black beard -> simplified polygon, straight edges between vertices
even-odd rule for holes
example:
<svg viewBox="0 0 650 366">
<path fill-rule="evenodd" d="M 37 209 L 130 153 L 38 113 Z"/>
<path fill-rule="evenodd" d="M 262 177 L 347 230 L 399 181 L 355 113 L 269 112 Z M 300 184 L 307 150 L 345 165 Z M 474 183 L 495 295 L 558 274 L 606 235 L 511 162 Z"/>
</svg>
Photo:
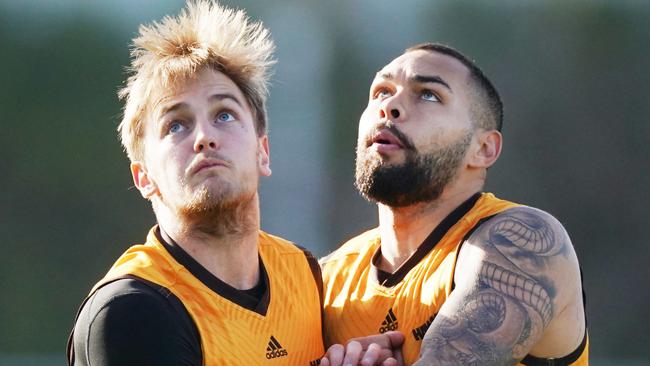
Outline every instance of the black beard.
<svg viewBox="0 0 650 366">
<path fill-rule="evenodd" d="M 404 207 L 425 202 L 432 202 L 439 198 L 446 186 L 454 179 L 471 140 L 472 133 L 468 133 L 457 141 L 450 145 L 422 155 L 409 143 L 405 144 L 405 162 L 400 165 L 383 165 L 380 158 L 371 156 L 367 149 L 357 148 L 355 185 L 361 194 L 368 200 L 381 203 L 391 207 Z"/>
</svg>

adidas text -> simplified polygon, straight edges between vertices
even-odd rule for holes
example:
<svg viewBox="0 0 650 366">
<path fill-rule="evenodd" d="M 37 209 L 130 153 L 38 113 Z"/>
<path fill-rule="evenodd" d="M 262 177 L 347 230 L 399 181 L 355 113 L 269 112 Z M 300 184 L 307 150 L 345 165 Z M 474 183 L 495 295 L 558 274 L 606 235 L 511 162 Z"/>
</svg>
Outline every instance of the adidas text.
<svg viewBox="0 0 650 366">
<path fill-rule="evenodd" d="M 396 322 L 394 322 L 380 328 L 379 331 L 380 333 L 384 333 L 388 331 L 393 331 L 397 329 L 398 327 L 398 323 Z"/>
<path fill-rule="evenodd" d="M 283 349 L 278 349 L 280 350 L 276 350 L 269 352 L 266 353 L 266 357 L 267 359 L 271 359 L 279 357 L 287 356 L 288 354 L 288 352 L 287 351 Z"/>
<path fill-rule="evenodd" d="M 267 351 L 266 356 L 267 359 L 271 359 L 279 357 L 287 356 L 289 354 L 288 353 L 273 335 L 271 335 L 266 350 Z"/>
</svg>

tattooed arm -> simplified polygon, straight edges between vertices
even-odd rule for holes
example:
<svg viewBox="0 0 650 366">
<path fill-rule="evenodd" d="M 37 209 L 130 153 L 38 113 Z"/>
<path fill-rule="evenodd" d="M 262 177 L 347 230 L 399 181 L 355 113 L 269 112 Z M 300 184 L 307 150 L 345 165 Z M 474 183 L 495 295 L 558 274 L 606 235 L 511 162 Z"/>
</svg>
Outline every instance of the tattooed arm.
<svg viewBox="0 0 650 366">
<path fill-rule="evenodd" d="M 529 353 L 539 357 L 561 357 L 573 351 L 580 343 L 584 334 L 584 319 L 579 268 L 576 256 L 569 238 L 561 224 L 547 213 L 528 207 L 518 207 L 506 211 L 488 220 L 478 227 L 461 247 L 455 272 L 455 288 L 426 333 L 421 348 L 420 359 L 415 365 L 514 365 Z"/>
</svg>

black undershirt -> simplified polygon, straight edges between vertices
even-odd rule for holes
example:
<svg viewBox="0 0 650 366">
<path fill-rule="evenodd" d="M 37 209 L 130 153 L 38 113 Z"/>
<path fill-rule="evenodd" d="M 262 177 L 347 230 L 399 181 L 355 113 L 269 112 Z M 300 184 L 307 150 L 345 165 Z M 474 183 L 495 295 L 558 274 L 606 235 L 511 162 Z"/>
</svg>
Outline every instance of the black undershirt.
<svg viewBox="0 0 650 366">
<path fill-rule="evenodd" d="M 71 340 L 74 349 L 69 356 L 69 364 L 85 366 L 142 365 L 170 366 L 203 365 L 203 360 L 198 329 L 180 300 L 164 287 L 136 277 L 130 276 L 109 283 L 97 290 L 84 304 L 77 318 Z M 177 261 L 184 265 L 199 279 L 218 284 L 220 295 L 225 284 L 228 297 L 235 296 L 241 305 L 254 311 L 260 309 L 266 312 L 266 305 L 262 299 L 268 299 L 267 287 L 268 277 L 260 260 L 260 280 L 256 286 L 248 290 L 238 290 L 224 283 L 214 276 L 206 277 L 206 268 L 196 268 L 197 263 L 177 245 L 164 242 L 157 231 L 158 238 Z"/>
<path fill-rule="evenodd" d="M 140 279 L 120 279 L 101 288 L 85 303 L 75 325 L 73 339 L 74 346 L 73 365 L 101 366 L 116 365 L 159 365 L 163 366 L 182 365 L 202 366 L 202 355 L 198 330 L 187 311 L 177 297 L 170 293 L 166 296 L 157 289 Z"/>
</svg>

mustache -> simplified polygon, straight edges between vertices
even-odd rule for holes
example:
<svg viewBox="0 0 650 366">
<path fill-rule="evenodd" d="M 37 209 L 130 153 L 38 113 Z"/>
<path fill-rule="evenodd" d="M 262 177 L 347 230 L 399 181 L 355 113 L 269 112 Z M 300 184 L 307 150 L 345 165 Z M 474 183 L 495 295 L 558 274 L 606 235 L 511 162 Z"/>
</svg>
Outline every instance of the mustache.
<svg viewBox="0 0 650 366">
<path fill-rule="evenodd" d="M 405 149 L 416 151 L 415 145 L 411 139 L 403 133 L 397 129 L 394 124 L 389 122 L 390 123 L 382 123 L 373 128 L 367 136 L 366 140 L 368 140 L 378 133 L 383 130 L 387 131 L 394 135 L 399 141 Z"/>
</svg>

